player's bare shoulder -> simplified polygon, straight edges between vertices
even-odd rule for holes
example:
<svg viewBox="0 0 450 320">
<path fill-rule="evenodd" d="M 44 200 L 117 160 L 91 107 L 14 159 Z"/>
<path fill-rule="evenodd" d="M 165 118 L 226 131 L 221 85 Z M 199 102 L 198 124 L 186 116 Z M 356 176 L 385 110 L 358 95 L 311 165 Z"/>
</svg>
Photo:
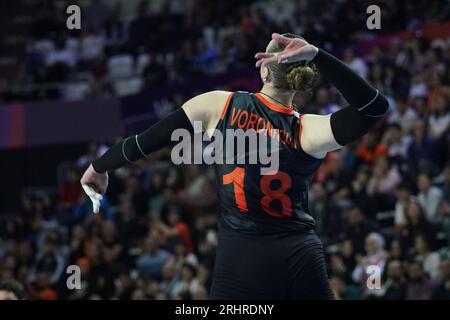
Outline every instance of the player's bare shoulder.
<svg viewBox="0 0 450 320">
<path fill-rule="evenodd" d="M 323 159 L 328 151 L 336 150 L 342 147 L 335 140 L 331 127 L 330 119 L 331 115 L 304 114 L 301 119 L 301 124 L 302 128 L 300 140 L 301 145 L 304 151 L 310 155 L 318 159 Z"/>
<path fill-rule="evenodd" d="M 191 122 L 198 121 L 202 121 L 203 131 L 211 128 L 215 128 L 221 116 L 223 110 L 232 94 L 232 92 L 219 90 L 214 90 L 196 96 L 186 102 L 182 107 L 186 113 Z"/>
</svg>

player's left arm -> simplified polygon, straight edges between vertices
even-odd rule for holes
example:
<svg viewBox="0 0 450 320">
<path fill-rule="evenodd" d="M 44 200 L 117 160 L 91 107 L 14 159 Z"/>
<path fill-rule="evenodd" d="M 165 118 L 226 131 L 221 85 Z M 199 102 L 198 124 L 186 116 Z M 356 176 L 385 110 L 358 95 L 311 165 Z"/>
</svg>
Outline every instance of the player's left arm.
<svg viewBox="0 0 450 320">
<path fill-rule="evenodd" d="M 107 171 L 113 170 L 123 166 L 128 163 L 136 161 L 147 157 L 154 152 L 170 145 L 172 141 L 172 133 L 178 129 L 184 129 L 191 133 L 194 133 L 194 124 L 197 120 L 201 124 L 200 129 L 202 131 L 215 128 L 220 118 L 222 112 L 227 103 L 228 103 L 232 93 L 224 91 L 212 91 L 197 96 L 189 100 L 180 108 L 159 121 L 140 134 L 130 136 L 113 146 L 99 158 L 93 161 L 84 174 L 80 181 L 84 190 L 91 199 L 94 204 L 94 212 L 98 211 L 99 207 L 99 202 L 106 191 L 108 183 L 108 178 Z"/>
<path fill-rule="evenodd" d="M 341 61 L 332 55 L 318 48 L 316 55 L 312 60 L 324 77 L 328 78 L 339 90 L 350 105 L 326 116 L 320 115 L 303 115 L 302 122 L 301 145 L 305 152 L 317 158 L 323 158 L 330 151 L 336 150 L 358 139 L 368 132 L 388 111 L 388 103 L 386 99 L 380 92 Z"/>
<path fill-rule="evenodd" d="M 92 163 L 93 167 L 97 173 L 101 173 L 116 169 L 130 162 L 134 162 L 147 157 L 152 153 L 170 145 L 173 132 L 178 129 L 184 129 L 193 134 L 195 121 L 199 123 L 201 132 L 215 127 L 228 98 L 231 93 L 224 91 L 211 91 L 194 97 L 186 102 L 178 109 L 148 128 L 148 129 L 136 135 L 129 136 L 117 144 L 113 146 L 103 155 Z"/>
</svg>

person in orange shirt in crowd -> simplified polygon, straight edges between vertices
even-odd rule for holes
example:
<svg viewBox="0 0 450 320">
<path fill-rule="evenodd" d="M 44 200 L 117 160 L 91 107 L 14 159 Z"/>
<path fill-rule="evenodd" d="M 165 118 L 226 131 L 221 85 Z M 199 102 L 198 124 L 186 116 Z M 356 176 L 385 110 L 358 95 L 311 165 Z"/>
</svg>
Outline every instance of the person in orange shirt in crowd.
<svg viewBox="0 0 450 320">
<path fill-rule="evenodd" d="M 187 252 L 191 253 L 193 251 L 193 247 L 189 228 L 187 224 L 182 221 L 178 208 L 173 206 L 169 210 L 167 217 L 168 225 L 159 219 L 155 219 L 154 224 L 155 228 L 166 238 L 174 237 L 178 237 L 182 239 L 184 245 L 185 245 Z"/>
<path fill-rule="evenodd" d="M 435 105 L 436 101 L 439 97 L 444 96 L 447 94 L 447 87 L 442 84 L 441 76 L 437 73 L 432 73 L 428 79 L 427 78 L 428 91 L 427 108 L 428 112 L 432 112 L 435 111 Z"/>
<path fill-rule="evenodd" d="M 386 156 L 388 152 L 388 148 L 386 144 L 377 141 L 376 133 L 370 132 L 364 136 L 363 141 L 360 145 L 357 151 L 357 157 L 364 162 L 371 164 L 375 163 L 381 156 Z"/>
<path fill-rule="evenodd" d="M 55 290 L 50 286 L 49 281 L 49 275 L 44 272 L 38 272 L 34 281 L 29 285 L 28 290 L 27 299 L 34 300 L 58 300 L 58 296 Z"/>
<path fill-rule="evenodd" d="M 59 203 L 63 209 L 69 209 L 73 207 L 78 201 L 80 197 L 82 189 L 78 182 L 79 178 L 79 173 L 73 168 L 68 170 L 65 182 L 61 193 L 59 197 Z"/>
</svg>

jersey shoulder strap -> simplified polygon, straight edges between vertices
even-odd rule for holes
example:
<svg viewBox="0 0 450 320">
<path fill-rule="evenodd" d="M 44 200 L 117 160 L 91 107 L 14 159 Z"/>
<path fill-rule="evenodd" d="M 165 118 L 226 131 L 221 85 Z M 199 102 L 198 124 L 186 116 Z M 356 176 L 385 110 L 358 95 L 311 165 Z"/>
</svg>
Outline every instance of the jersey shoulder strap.
<svg viewBox="0 0 450 320">
<path fill-rule="evenodd" d="M 253 103 L 252 97 L 252 93 L 247 92 L 243 91 L 235 91 L 230 94 L 223 108 L 218 124 L 216 128 L 222 130 L 226 129 L 228 121 L 231 116 L 232 110 L 234 108 L 238 108 L 244 110 L 250 109 Z"/>
<path fill-rule="evenodd" d="M 245 108 L 251 101 L 251 93 L 243 91 L 237 91 L 230 93 L 230 94 L 222 111 L 221 115 L 220 120 L 224 120 L 225 119 L 230 108 L 230 106 L 234 106 L 238 105 L 241 107 Z"/>
</svg>

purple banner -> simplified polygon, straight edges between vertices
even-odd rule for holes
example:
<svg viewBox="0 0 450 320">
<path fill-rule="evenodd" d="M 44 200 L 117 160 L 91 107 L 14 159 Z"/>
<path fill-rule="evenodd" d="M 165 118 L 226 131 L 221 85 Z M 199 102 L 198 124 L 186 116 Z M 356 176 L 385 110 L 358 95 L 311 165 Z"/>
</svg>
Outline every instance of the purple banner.
<svg viewBox="0 0 450 320">
<path fill-rule="evenodd" d="M 59 144 L 65 144 L 83 142 L 97 139 L 114 138 L 123 134 L 123 128 L 120 116 L 120 107 L 118 99 L 98 99 L 75 102 L 52 102 L 30 103 L 24 105 L 16 104 L 0 106 L 0 149 L 19 147 L 37 146 Z"/>
</svg>

